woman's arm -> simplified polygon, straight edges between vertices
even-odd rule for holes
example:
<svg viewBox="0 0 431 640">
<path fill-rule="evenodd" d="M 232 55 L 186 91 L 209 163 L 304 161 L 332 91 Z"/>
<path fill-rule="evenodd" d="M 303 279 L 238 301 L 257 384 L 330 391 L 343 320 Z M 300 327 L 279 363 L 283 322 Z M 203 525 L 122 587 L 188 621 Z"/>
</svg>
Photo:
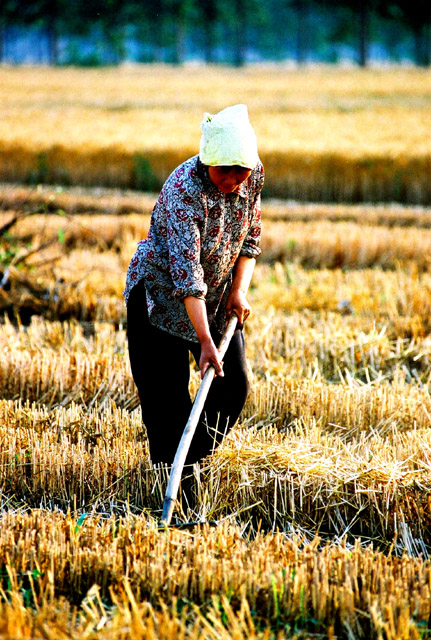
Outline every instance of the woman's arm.
<svg viewBox="0 0 431 640">
<path fill-rule="evenodd" d="M 256 258 L 261 252 L 260 248 L 261 226 L 260 193 L 262 189 L 264 180 L 264 171 L 263 166 L 260 162 L 256 168 L 256 178 L 253 183 L 254 194 L 252 220 L 246 237 L 242 246 L 240 255 L 235 264 L 232 284 L 226 306 L 228 316 L 234 311 L 238 316 L 240 324 L 243 324 L 251 312 L 251 308 L 246 297 L 256 262 Z"/>
<path fill-rule="evenodd" d="M 223 376 L 222 364 L 220 360 L 218 351 L 213 341 L 210 333 L 205 301 L 206 300 L 192 296 L 187 296 L 184 300 L 185 306 L 191 322 L 195 330 L 201 346 L 201 353 L 199 365 L 202 379 L 208 366 L 213 365 L 215 368 L 216 375 Z M 250 284 L 256 260 L 245 256 L 239 256 L 236 263 L 233 276 L 233 280 L 228 299 L 226 309 L 229 316 L 233 311 L 237 314 L 240 324 L 243 324 L 250 313 L 251 309 L 246 297 L 247 292 Z"/>
<path fill-rule="evenodd" d="M 237 314 L 240 324 L 243 324 L 251 312 L 251 308 L 246 297 L 254 269 L 256 260 L 247 256 L 242 255 L 237 258 L 233 276 L 233 280 L 226 306 L 226 311 L 229 316 L 233 311 Z"/>
<path fill-rule="evenodd" d="M 198 337 L 201 347 L 201 354 L 199 364 L 202 379 L 207 369 L 210 365 L 214 366 L 216 375 L 223 376 L 222 364 L 220 361 L 219 354 L 210 334 L 205 300 L 191 296 L 187 296 L 184 301 L 188 315 Z"/>
</svg>

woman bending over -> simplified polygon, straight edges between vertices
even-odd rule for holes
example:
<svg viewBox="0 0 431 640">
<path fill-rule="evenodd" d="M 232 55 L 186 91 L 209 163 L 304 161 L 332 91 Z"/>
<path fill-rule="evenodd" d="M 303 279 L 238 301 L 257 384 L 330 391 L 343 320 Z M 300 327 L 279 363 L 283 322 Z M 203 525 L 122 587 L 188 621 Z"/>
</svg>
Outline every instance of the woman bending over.
<svg viewBox="0 0 431 640">
<path fill-rule="evenodd" d="M 210 390 L 185 463 L 191 464 L 208 455 L 235 423 L 244 405 L 249 389 L 242 327 L 251 310 L 246 296 L 259 248 L 261 232 L 260 198 L 264 177 L 263 167 L 258 156 L 256 139 L 245 105 L 234 105 L 214 115 L 204 114 L 199 154 L 183 162 L 165 182 L 153 211 L 148 237 L 140 242 L 129 266 L 124 294 L 127 306 L 127 328 L 132 375 L 138 390 L 153 464 L 162 462 L 171 465 L 192 407 L 189 391 L 189 351 L 199 365 L 202 378 L 209 365 L 215 366 L 216 376 Z M 240 321 L 222 362 L 216 348 L 229 316 L 235 311 Z"/>
</svg>

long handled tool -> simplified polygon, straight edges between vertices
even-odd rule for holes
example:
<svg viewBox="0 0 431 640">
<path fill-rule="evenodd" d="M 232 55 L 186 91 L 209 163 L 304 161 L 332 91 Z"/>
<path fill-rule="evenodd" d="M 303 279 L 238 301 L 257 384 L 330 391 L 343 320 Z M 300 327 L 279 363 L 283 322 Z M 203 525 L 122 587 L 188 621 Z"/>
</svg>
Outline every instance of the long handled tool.
<svg viewBox="0 0 431 640">
<path fill-rule="evenodd" d="M 187 454 L 203 409 L 206 398 L 215 375 L 215 370 L 213 366 L 209 366 L 205 373 L 195 398 L 191 413 L 186 425 L 175 456 L 169 479 L 163 506 L 162 517 L 161 522 L 163 526 L 169 526 L 178 492 L 181 477 Z M 235 313 L 231 314 L 218 348 L 221 359 L 226 352 L 237 325 L 238 318 Z"/>
</svg>

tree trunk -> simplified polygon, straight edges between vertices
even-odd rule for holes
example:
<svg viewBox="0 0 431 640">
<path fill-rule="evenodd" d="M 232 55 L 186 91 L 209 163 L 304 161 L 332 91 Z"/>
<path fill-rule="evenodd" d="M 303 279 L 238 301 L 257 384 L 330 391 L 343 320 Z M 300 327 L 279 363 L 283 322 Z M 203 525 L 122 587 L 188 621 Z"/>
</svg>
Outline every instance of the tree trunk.
<svg viewBox="0 0 431 640">
<path fill-rule="evenodd" d="M 215 61 L 216 24 L 218 13 L 216 3 L 212 0 L 207 0 L 205 1 L 201 1 L 202 21 L 204 37 L 203 49 L 205 62 L 208 64 L 214 63 Z"/>
<path fill-rule="evenodd" d="M 181 65 L 184 61 L 186 56 L 186 22 L 184 16 L 178 16 L 175 25 L 175 35 L 173 57 L 173 63 L 177 65 Z"/>
<path fill-rule="evenodd" d="M 369 9 L 367 0 L 361 0 L 359 7 L 359 36 L 358 59 L 358 63 L 360 67 L 365 68 L 368 62 L 368 52 L 369 30 Z"/>
<path fill-rule="evenodd" d="M 246 8 L 244 0 L 235 0 L 234 4 L 235 8 L 234 37 L 234 54 L 233 63 L 235 67 L 240 67 L 244 66 L 246 59 Z"/>
<path fill-rule="evenodd" d="M 113 64 L 117 65 L 124 61 L 126 55 L 125 44 L 125 35 L 122 28 L 108 23 L 104 28 L 104 38 L 109 47 L 109 53 Z"/>
<path fill-rule="evenodd" d="M 214 46 L 214 39 L 215 41 L 214 32 L 214 27 L 211 21 L 206 20 L 204 26 L 204 57 L 207 64 L 215 63 Z"/>
<path fill-rule="evenodd" d="M 425 20 L 426 21 L 418 21 L 413 25 L 415 52 L 415 61 L 417 65 L 424 67 L 430 66 L 431 60 L 431 6 Z"/>
<path fill-rule="evenodd" d="M 425 24 L 425 51 L 424 49 L 425 56 L 424 60 L 425 66 L 430 66 L 431 64 L 431 18 L 430 21 L 426 26 Z"/>
<path fill-rule="evenodd" d="M 48 18 L 47 30 L 48 48 L 48 59 L 49 65 L 54 66 L 58 66 L 58 35 L 56 21 L 54 18 Z"/>
<path fill-rule="evenodd" d="M 431 61 L 431 3 L 428 8 L 428 12 L 427 19 L 426 23 L 424 27 L 425 31 L 425 43 L 426 61 L 426 65 L 430 67 Z"/>
<path fill-rule="evenodd" d="M 416 25 L 414 29 L 414 42 L 415 60 L 415 64 L 419 66 L 427 66 L 426 55 L 426 48 L 425 43 L 424 30 L 422 25 Z"/>
<path fill-rule="evenodd" d="M 6 47 L 7 31 L 7 27 L 5 23 L 1 24 L 0 25 L 0 64 L 2 64 L 6 62 Z"/>
<path fill-rule="evenodd" d="M 159 15 L 154 16 L 154 33 L 154 62 L 159 63 L 164 63 L 165 36 L 164 30 L 165 28 L 165 21 L 162 15 L 158 14 Z"/>
<path fill-rule="evenodd" d="M 308 46 L 307 28 L 308 16 L 308 11 L 307 0 L 296 0 L 295 4 L 297 21 L 296 22 L 296 61 L 298 66 L 302 66 L 307 60 Z"/>
<path fill-rule="evenodd" d="M 245 65 L 246 56 L 245 49 L 245 44 L 244 31 L 239 25 L 235 25 L 235 33 L 234 54 L 233 63 L 235 67 L 241 67 Z"/>
</svg>

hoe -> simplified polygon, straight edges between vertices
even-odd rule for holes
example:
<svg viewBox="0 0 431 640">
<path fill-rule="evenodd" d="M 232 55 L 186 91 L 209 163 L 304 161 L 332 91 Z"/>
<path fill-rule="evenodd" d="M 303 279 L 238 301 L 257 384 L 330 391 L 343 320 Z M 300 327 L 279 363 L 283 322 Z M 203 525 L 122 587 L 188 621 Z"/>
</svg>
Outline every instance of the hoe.
<svg viewBox="0 0 431 640">
<path fill-rule="evenodd" d="M 196 395 L 192 409 L 177 450 L 172 467 L 164 500 L 161 523 L 161 527 L 169 527 L 176 500 L 181 477 L 187 454 L 203 409 L 206 398 L 215 375 L 215 369 L 211 365 L 206 371 Z M 221 359 L 225 354 L 236 328 L 238 319 L 235 313 L 231 314 L 218 348 Z M 197 523 L 187 523 L 179 526 L 191 526 Z"/>
</svg>

